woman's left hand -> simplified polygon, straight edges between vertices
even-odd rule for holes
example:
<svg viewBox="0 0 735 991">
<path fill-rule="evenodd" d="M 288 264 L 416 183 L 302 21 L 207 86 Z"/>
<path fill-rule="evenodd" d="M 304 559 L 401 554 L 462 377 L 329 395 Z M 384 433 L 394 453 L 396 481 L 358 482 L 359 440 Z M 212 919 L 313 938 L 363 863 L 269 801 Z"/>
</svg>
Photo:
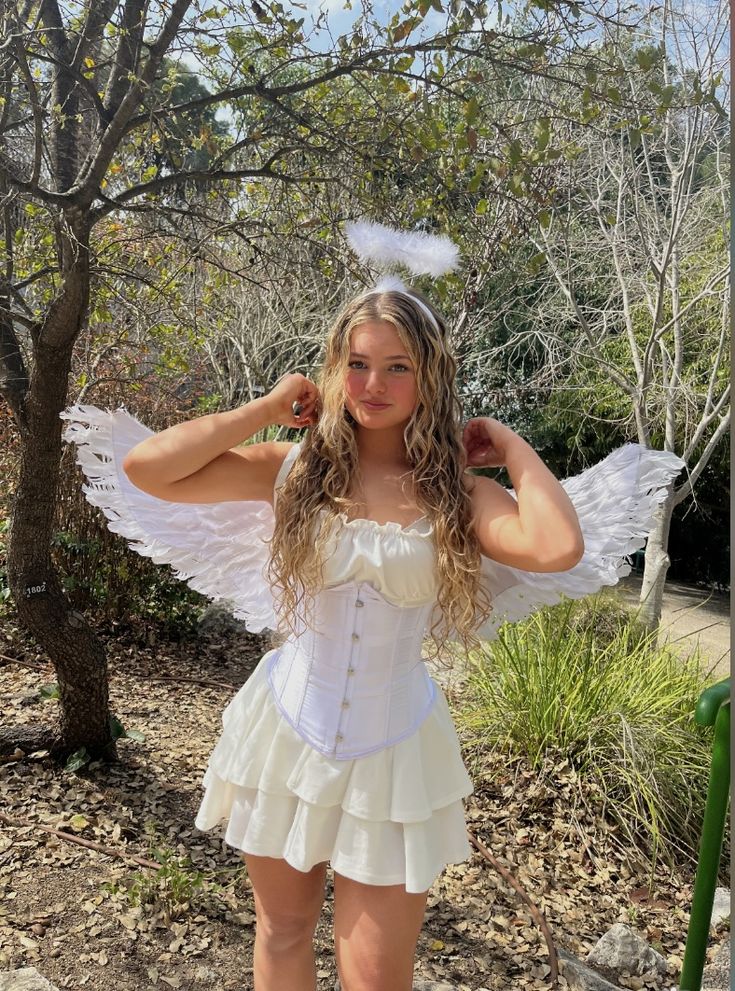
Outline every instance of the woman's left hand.
<svg viewBox="0 0 735 991">
<path fill-rule="evenodd" d="M 463 429 L 462 441 L 467 458 L 467 467 L 503 467 L 506 462 L 506 447 L 508 442 L 515 434 L 511 429 L 490 417 L 471 418 L 466 424 Z"/>
</svg>

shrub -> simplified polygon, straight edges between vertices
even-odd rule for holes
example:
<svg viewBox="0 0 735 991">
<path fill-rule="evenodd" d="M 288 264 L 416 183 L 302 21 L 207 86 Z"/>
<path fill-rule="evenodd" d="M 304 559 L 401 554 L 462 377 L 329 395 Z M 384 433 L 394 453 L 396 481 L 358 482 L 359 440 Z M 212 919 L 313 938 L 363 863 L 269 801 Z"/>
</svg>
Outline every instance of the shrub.
<svg viewBox="0 0 735 991">
<path fill-rule="evenodd" d="M 497 749 L 514 756 L 523 756 L 536 771 L 567 759 L 578 773 L 580 782 L 594 783 L 602 797 L 602 812 L 618 824 L 622 836 L 656 862 L 657 857 L 690 860 L 696 856 L 708 779 L 712 735 L 695 724 L 693 714 L 697 698 L 706 685 L 697 653 L 685 660 L 669 646 L 658 646 L 655 637 L 644 633 L 633 621 L 610 623 L 611 610 L 598 602 L 591 606 L 568 602 L 542 611 L 525 622 L 503 626 L 498 637 L 470 657 L 471 672 L 458 721 L 471 747 Z M 602 607 L 603 623 L 595 614 Z"/>
</svg>

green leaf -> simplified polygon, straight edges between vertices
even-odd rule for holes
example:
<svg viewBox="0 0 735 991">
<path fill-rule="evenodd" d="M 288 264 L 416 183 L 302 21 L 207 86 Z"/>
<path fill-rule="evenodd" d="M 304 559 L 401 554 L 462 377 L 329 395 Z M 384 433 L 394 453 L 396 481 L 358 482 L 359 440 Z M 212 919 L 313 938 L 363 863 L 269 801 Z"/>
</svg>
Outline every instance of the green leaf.
<svg viewBox="0 0 735 991">
<path fill-rule="evenodd" d="M 80 832 L 90 824 L 86 817 L 81 814 L 75 814 L 69 822 L 69 826 L 76 832 Z"/>
<path fill-rule="evenodd" d="M 146 738 L 143 733 L 135 729 L 130 729 L 125 732 L 126 737 L 133 740 L 137 742 L 145 742 Z"/>
<path fill-rule="evenodd" d="M 50 700 L 59 699 L 60 696 L 58 683 L 46 683 L 40 687 L 39 692 L 41 699 L 46 700 Z"/>
<path fill-rule="evenodd" d="M 475 207 L 475 213 L 478 215 L 483 215 L 487 212 L 489 205 L 489 201 L 486 199 L 482 199 L 478 201 Z"/>
<path fill-rule="evenodd" d="M 515 173 L 510 178 L 509 183 L 511 190 L 515 195 L 520 196 L 524 195 L 524 179 L 523 175 Z"/>
<path fill-rule="evenodd" d="M 480 114 L 480 107 L 477 100 L 474 96 L 469 99 L 464 108 L 464 115 L 466 122 L 470 125 L 474 124 Z"/>
<path fill-rule="evenodd" d="M 407 54 L 395 60 L 393 67 L 397 72 L 406 72 L 410 70 L 413 64 L 414 58 L 414 54 Z"/>
<path fill-rule="evenodd" d="M 520 140 L 515 139 L 510 142 L 508 149 L 508 157 L 511 165 L 515 165 L 519 163 L 522 157 L 523 149 Z"/>
<path fill-rule="evenodd" d="M 648 50 L 638 50 L 635 54 L 635 58 L 638 65 L 643 71 L 649 71 L 656 63 L 659 54 L 658 50 L 651 51 L 649 48 Z"/>
<path fill-rule="evenodd" d="M 540 270 L 546 260 L 546 256 L 545 252 L 539 252 L 530 257 L 528 264 L 528 268 L 532 274 L 537 274 Z"/>
<path fill-rule="evenodd" d="M 65 770 L 70 771 L 76 771 L 90 762 L 91 758 L 85 747 L 82 747 L 69 756 L 65 764 Z"/>
<path fill-rule="evenodd" d="M 126 732 L 120 720 L 112 714 L 109 721 L 111 733 L 113 740 L 117 740 L 126 735 Z"/>
<path fill-rule="evenodd" d="M 545 150 L 549 142 L 550 136 L 550 121 L 548 117 L 542 117 L 534 124 L 534 137 L 537 150 L 541 151 Z"/>
</svg>

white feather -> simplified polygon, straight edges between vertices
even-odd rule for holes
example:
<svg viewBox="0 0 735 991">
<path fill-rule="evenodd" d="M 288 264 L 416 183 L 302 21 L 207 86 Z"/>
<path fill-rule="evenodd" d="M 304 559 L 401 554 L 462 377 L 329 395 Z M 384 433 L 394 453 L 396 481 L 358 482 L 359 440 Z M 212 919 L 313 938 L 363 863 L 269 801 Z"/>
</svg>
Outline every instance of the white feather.
<svg viewBox="0 0 735 991">
<path fill-rule="evenodd" d="M 420 232 L 407 232 L 369 221 L 347 222 L 344 230 L 355 253 L 365 262 L 375 262 L 384 266 L 397 263 L 403 264 L 413 275 L 427 274 L 437 277 L 457 267 L 459 260 L 459 249 L 448 237 Z"/>
<path fill-rule="evenodd" d="M 387 292 L 392 291 L 404 293 L 408 292 L 408 289 L 404 282 L 397 275 L 385 275 L 376 283 L 371 292 Z"/>
</svg>

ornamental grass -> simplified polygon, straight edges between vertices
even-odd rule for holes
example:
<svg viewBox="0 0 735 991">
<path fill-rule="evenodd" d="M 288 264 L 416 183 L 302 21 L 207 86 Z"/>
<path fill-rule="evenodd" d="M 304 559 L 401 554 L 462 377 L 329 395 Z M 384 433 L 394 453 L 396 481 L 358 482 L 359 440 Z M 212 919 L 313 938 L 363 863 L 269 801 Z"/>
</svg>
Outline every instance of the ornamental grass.
<svg viewBox="0 0 735 991">
<path fill-rule="evenodd" d="M 668 862 L 691 862 L 696 858 L 710 766 L 712 731 L 696 725 L 693 717 L 696 700 L 709 682 L 698 650 L 686 656 L 641 628 L 634 616 L 601 595 L 582 603 L 569 601 L 541 611 L 524 622 L 503 626 L 497 639 L 469 656 L 470 670 L 457 720 L 463 740 L 474 754 L 491 751 L 526 760 L 541 775 L 553 774 L 553 766 L 570 765 L 576 772 L 586 805 L 594 794 L 597 814 L 614 821 L 623 841 L 650 858 L 652 867 L 661 856 Z"/>
</svg>

